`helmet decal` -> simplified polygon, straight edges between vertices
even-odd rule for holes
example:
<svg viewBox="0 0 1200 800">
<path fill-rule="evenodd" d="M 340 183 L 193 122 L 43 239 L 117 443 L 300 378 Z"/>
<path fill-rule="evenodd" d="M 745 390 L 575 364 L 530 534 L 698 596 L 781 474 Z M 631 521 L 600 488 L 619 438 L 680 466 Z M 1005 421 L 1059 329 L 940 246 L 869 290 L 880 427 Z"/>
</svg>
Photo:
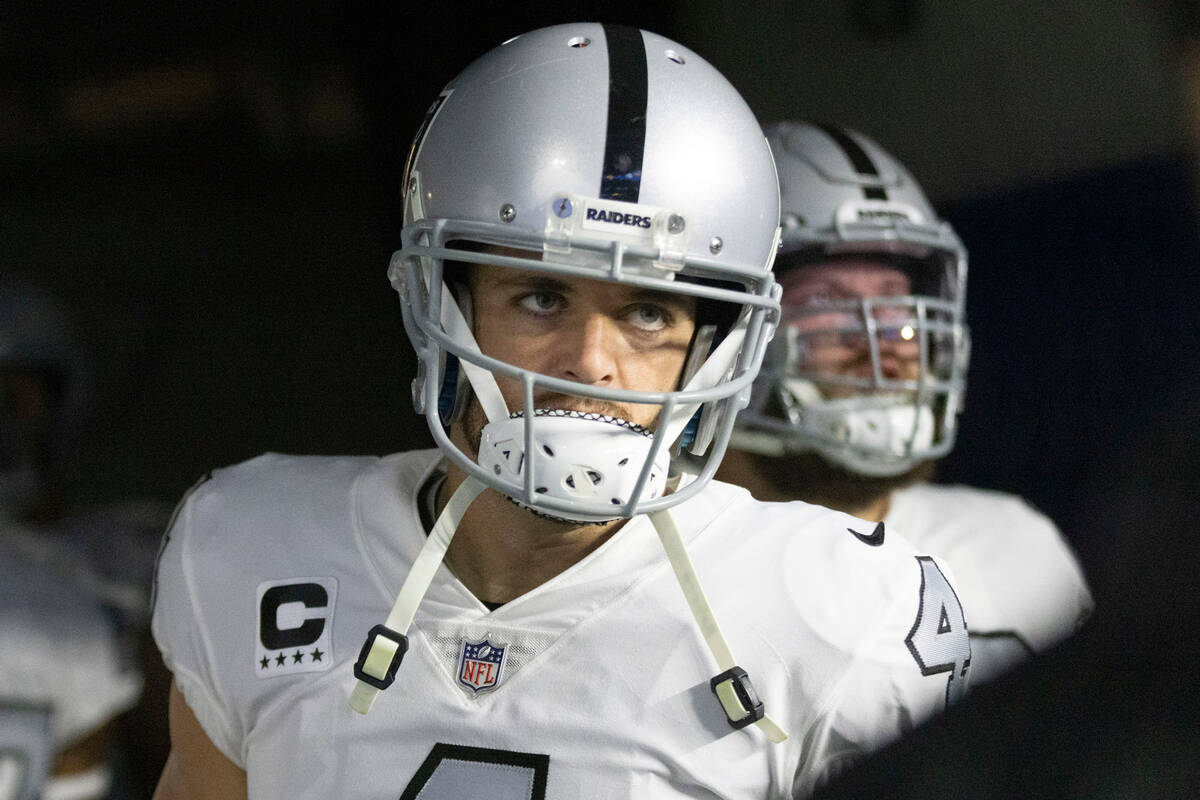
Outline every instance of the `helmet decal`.
<svg viewBox="0 0 1200 800">
<path fill-rule="evenodd" d="M 603 199 L 637 203 L 639 198 L 646 136 L 647 72 L 646 50 L 641 31 L 632 27 L 603 24 L 609 63 L 608 111 L 602 180 L 599 196 Z"/>
<path fill-rule="evenodd" d="M 880 176 L 877 167 L 867 152 L 847 133 L 843 130 L 829 125 L 817 125 L 820 129 L 836 142 L 855 169 L 862 178 L 871 181 L 880 181 Z M 865 184 L 862 191 L 866 200 L 888 200 L 886 189 L 882 185 L 872 184 Z"/>
</svg>

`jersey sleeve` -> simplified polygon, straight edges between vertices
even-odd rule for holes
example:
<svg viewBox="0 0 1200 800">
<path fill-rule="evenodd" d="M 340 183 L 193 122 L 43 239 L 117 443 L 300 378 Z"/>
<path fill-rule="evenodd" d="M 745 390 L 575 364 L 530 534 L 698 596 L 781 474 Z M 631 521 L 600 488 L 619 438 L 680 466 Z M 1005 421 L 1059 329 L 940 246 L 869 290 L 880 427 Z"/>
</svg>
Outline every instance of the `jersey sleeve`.
<svg viewBox="0 0 1200 800">
<path fill-rule="evenodd" d="M 970 669 L 970 645 L 965 616 L 945 566 L 929 555 L 909 555 L 884 594 L 887 602 L 876 626 L 860 641 L 838 685 L 826 698 L 813 739 L 815 747 L 803 761 L 815 767 L 807 778 L 818 787 L 853 765 L 870 752 L 882 748 L 965 696 Z"/>
<path fill-rule="evenodd" d="M 197 537 L 193 524 L 198 504 L 202 504 L 208 488 L 202 480 L 181 501 L 165 533 L 156 568 L 151 629 L 155 640 L 178 688 L 213 744 L 236 765 L 245 769 L 242 744 L 243 735 L 234 713 L 222 703 L 223 694 L 218 685 L 218 675 L 210 626 L 204 612 L 213 598 L 200 597 L 203 577 L 215 568 L 204 561 L 205 549 Z"/>
<path fill-rule="evenodd" d="M 1029 620 L 1026 633 L 1034 650 L 1045 650 L 1077 632 L 1093 611 L 1094 602 L 1081 567 L 1062 533 L 1054 522 L 1022 501 L 1018 501 L 1022 512 L 1023 547 L 1019 562 L 1013 566 L 1010 588 L 1013 605 L 1024 612 L 1023 617 Z"/>
<path fill-rule="evenodd" d="M 1093 603 L 1084 573 L 1069 544 L 1054 522 L 1018 496 L 976 487 L 923 484 L 897 491 L 887 522 L 902 528 L 910 543 L 923 551 L 937 553 L 956 573 L 972 636 L 978 649 L 974 669 L 976 685 L 1075 633 L 1092 610 Z"/>
</svg>

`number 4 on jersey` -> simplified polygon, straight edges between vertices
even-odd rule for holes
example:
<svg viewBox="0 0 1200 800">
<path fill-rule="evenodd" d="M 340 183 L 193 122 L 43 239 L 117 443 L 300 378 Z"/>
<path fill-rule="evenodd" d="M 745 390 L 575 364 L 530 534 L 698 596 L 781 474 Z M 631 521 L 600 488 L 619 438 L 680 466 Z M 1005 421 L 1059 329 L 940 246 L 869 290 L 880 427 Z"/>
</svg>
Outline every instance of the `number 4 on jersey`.
<svg viewBox="0 0 1200 800">
<path fill-rule="evenodd" d="M 408 800 L 545 800 L 550 756 L 534 754 L 439 743 L 435 744 L 399 799 Z"/>
<path fill-rule="evenodd" d="M 952 587 L 933 559 L 927 556 L 917 556 L 922 572 L 922 579 L 917 617 L 905 643 L 925 676 L 949 671 L 946 695 L 947 706 L 961 699 L 966 689 L 966 678 L 971 659 L 970 641 L 961 605 Z"/>
</svg>

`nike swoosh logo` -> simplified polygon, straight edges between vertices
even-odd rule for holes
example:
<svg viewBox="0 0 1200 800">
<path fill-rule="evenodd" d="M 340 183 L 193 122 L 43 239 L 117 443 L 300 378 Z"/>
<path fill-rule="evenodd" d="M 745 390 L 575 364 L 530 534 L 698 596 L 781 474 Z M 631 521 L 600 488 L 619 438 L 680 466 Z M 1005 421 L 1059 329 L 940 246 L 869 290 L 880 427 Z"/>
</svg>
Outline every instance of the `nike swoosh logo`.
<svg viewBox="0 0 1200 800">
<path fill-rule="evenodd" d="M 879 546 L 883 544 L 885 535 L 884 523 L 880 521 L 870 535 L 866 535 L 849 528 L 846 529 L 861 541 L 870 546 Z"/>
</svg>

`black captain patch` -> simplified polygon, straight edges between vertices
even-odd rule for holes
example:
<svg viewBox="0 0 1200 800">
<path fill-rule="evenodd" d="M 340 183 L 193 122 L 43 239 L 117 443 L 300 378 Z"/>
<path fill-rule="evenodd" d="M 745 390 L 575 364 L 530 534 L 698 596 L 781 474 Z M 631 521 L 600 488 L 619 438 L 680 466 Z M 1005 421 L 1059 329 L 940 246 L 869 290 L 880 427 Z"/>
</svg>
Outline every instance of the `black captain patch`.
<svg viewBox="0 0 1200 800">
<path fill-rule="evenodd" d="M 307 672 L 324 671 L 332 665 L 334 658 L 332 628 L 338 581 L 332 577 L 305 577 L 264 582 L 259 585 L 256 593 L 257 633 L 253 669 L 258 677 L 263 678 Z"/>
</svg>

